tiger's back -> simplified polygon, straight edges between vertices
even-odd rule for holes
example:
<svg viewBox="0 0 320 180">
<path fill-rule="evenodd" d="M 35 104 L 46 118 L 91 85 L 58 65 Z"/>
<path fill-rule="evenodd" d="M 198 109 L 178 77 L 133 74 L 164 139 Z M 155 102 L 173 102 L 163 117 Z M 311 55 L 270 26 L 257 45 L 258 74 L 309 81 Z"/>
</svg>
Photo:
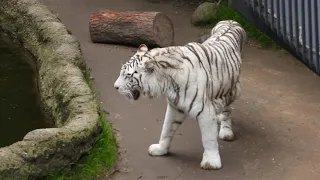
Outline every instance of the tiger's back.
<svg viewBox="0 0 320 180">
<path fill-rule="evenodd" d="M 194 69 L 198 69 L 201 75 L 206 82 L 203 88 L 206 92 L 206 98 L 213 101 L 222 100 L 223 105 L 230 105 L 239 95 L 241 91 L 240 80 L 239 80 L 241 68 L 241 55 L 245 39 L 246 39 L 246 34 L 243 28 L 236 21 L 221 21 L 211 30 L 211 36 L 201 44 L 199 43 L 189 43 L 185 46 L 187 50 L 193 52 L 188 56 L 194 61 L 193 63 L 199 65 Z M 199 86 L 203 83 L 197 82 Z"/>
</svg>

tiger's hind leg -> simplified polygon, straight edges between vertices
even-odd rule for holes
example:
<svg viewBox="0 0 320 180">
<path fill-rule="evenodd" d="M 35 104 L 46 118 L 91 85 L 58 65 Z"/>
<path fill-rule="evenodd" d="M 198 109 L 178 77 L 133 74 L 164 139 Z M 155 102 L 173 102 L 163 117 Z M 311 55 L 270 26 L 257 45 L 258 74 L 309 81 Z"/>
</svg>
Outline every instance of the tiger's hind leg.
<svg viewBox="0 0 320 180">
<path fill-rule="evenodd" d="M 220 123 L 219 138 L 226 141 L 230 141 L 234 140 L 234 134 L 232 130 L 232 124 L 231 113 L 231 109 L 230 107 L 226 107 L 218 116 L 218 122 Z"/>
<path fill-rule="evenodd" d="M 201 133 L 202 143 L 204 150 L 203 156 L 202 158 L 201 165 L 200 163 L 201 168 L 208 170 L 216 169 L 220 169 L 222 167 L 221 160 L 219 152 L 218 135 L 218 125 L 216 115 L 214 109 L 213 111 L 214 108 L 209 105 L 204 105 L 203 112 L 199 113 L 197 118 Z"/>
<path fill-rule="evenodd" d="M 160 139 L 158 144 L 152 144 L 149 148 L 149 154 L 153 156 L 159 156 L 167 154 L 170 147 L 171 142 L 176 131 L 180 126 L 183 122 L 185 120 L 186 116 L 185 114 L 174 107 L 173 107 L 168 103 L 165 117 L 161 133 Z"/>
</svg>

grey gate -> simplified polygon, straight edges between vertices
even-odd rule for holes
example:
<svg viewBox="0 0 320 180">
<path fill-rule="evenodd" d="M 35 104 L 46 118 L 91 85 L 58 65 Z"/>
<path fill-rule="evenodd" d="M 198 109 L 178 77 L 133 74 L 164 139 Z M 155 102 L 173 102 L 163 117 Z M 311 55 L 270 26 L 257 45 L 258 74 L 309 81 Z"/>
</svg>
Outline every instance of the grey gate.
<svg viewBox="0 0 320 180">
<path fill-rule="evenodd" d="M 259 28 L 263 32 L 275 40 L 280 45 L 296 57 L 314 72 L 320 75 L 320 61 L 319 56 L 320 52 L 319 48 L 320 38 L 319 33 L 320 35 L 320 19 L 318 11 L 320 11 L 320 0 L 229 0 L 230 6 L 243 16 L 250 22 Z"/>
</svg>

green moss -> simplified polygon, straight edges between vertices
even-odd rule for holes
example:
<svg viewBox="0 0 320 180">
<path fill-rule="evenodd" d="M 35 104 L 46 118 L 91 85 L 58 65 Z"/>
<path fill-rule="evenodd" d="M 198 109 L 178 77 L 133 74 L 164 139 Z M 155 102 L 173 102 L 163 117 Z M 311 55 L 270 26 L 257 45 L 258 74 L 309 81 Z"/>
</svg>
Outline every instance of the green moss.
<svg viewBox="0 0 320 180">
<path fill-rule="evenodd" d="M 235 10 L 228 6 L 228 0 L 224 0 L 219 4 L 218 8 L 217 13 L 214 19 L 212 20 L 213 24 L 215 24 L 219 21 L 224 20 L 234 20 L 238 22 L 243 26 L 247 33 L 248 38 L 252 39 L 257 41 L 257 42 L 261 47 L 268 48 L 275 48 L 277 49 L 281 47 L 272 39 L 262 32 L 257 28 L 246 20 L 243 16 L 236 12 Z"/>
<path fill-rule="evenodd" d="M 88 70 L 84 72 L 84 76 L 85 80 L 92 91 L 94 91 L 94 89 L 91 73 L 91 69 L 88 69 Z"/>
<path fill-rule="evenodd" d="M 114 166 L 117 158 L 117 145 L 113 130 L 109 123 L 107 123 L 106 117 L 104 112 L 101 109 L 99 113 L 100 120 L 102 124 L 102 132 L 100 136 L 97 141 L 96 141 L 90 154 L 84 158 L 82 158 L 78 164 L 69 172 L 57 172 L 49 175 L 45 178 L 48 180 L 88 180 L 94 179 L 99 175 L 103 175 L 103 173 L 107 173 L 109 169 Z M 90 71 L 86 71 L 84 74 L 86 81 L 92 90 L 93 89 L 93 85 L 91 76 Z"/>
</svg>

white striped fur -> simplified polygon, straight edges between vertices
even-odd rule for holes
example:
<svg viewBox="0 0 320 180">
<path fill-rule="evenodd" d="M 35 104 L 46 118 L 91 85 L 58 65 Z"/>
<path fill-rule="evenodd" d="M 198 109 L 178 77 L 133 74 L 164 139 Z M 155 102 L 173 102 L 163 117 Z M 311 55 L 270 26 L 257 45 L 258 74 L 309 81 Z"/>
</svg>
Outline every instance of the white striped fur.
<svg viewBox="0 0 320 180">
<path fill-rule="evenodd" d="M 187 116 L 197 119 L 201 132 L 204 151 L 201 166 L 204 169 L 217 169 L 221 168 L 221 162 L 219 153 L 217 137 L 224 140 L 233 140 L 234 136 L 232 129 L 232 124 L 230 116 L 231 112 L 230 106 L 237 98 L 240 94 L 241 89 L 239 80 L 241 63 L 241 55 L 244 42 L 246 38 L 246 33 L 239 23 L 229 20 L 218 22 L 211 32 L 211 37 L 201 44 L 199 43 L 189 43 L 184 46 L 174 46 L 149 50 L 146 45 L 141 45 L 136 53 L 127 63 L 123 65 L 119 76 L 114 85 L 120 93 L 131 99 L 138 100 L 140 93 L 151 98 L 161 95 L 166 95 L 168 104 L 164 122 L 159 142 L 158 144 L 154 144 L 149 147 L 149 154 L 153 156 L 158 156 L 167 154 L 173 137 L 176 131 L 183 122 Z M 220 124 L 220 130 L 218 130 L 218 124 Z"/>
</svg>

